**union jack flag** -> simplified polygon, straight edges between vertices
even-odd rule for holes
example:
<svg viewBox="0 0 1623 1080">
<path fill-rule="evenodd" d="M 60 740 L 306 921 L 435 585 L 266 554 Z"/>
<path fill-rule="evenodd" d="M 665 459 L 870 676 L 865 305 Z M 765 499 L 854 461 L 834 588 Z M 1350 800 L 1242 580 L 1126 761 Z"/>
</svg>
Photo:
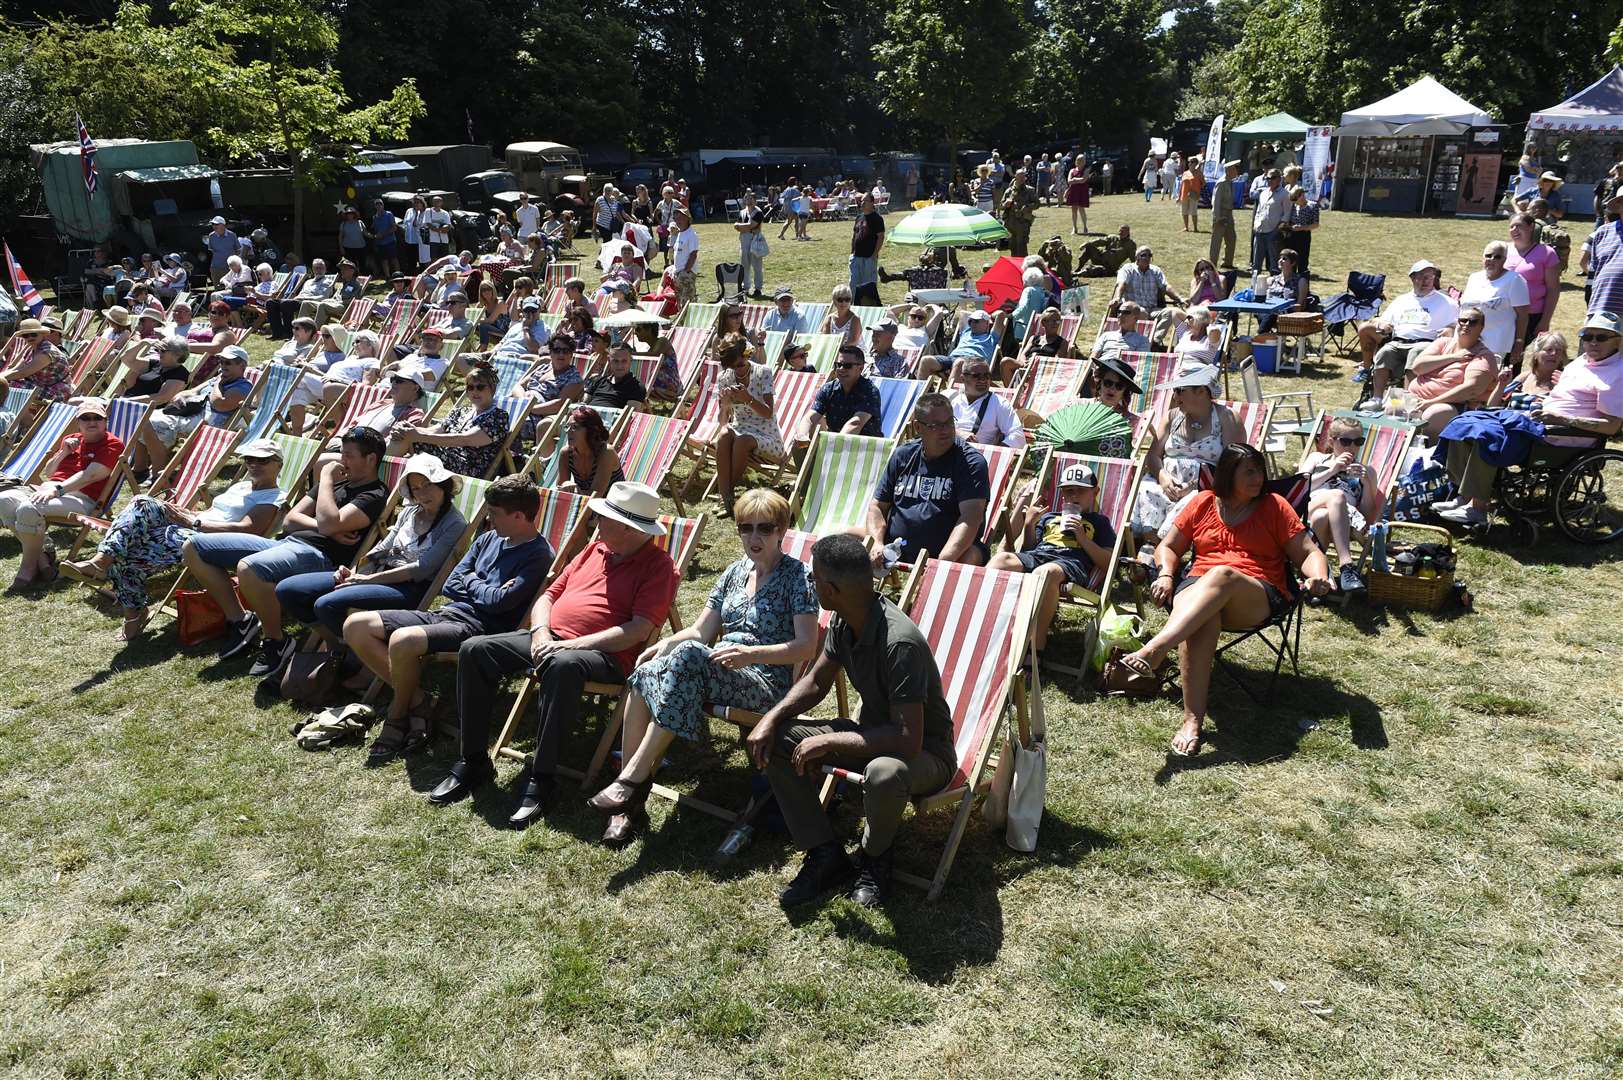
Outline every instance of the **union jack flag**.
<svg viewBox="0 0 1623 1080">
<path fill-rule="evenodd" d="M 79 141 L 81 149 L 81 162 L 87 196 L 93 196 L 97 189 L 98 178 L 95 163 L 96 147 L 81 117 L 76 114 Z"/>
<path fill-rule="evenodd" d="M 14 288 L 14 293 L 18 301 L 27 308 L 31 317 L 38 317 L 45 307 L 44 301 L 29 279 L 12 253 L 7 242 L 3 244 L 4 256 Z"/>
</svg>

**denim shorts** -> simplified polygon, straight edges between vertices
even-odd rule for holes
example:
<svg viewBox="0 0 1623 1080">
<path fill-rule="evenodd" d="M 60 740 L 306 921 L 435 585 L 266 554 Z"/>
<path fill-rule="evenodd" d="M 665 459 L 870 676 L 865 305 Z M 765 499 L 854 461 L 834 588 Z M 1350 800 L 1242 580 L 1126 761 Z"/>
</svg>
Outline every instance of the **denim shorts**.
<svg viewBox="0 0 1623 1080">
<path fill-rule="evenodd" d="M 200 534 L 194 536 L 190 542 L 195 553 L 205 563 L 226 570 L 236 570 L 239 565 L 252 568 L 257 576 L 268 583 L 275 583 L 297 574 L 331 571 L 336 568 L 327 556 L 301 539 L 274 540 L 245 533 Z"/>
</svg>

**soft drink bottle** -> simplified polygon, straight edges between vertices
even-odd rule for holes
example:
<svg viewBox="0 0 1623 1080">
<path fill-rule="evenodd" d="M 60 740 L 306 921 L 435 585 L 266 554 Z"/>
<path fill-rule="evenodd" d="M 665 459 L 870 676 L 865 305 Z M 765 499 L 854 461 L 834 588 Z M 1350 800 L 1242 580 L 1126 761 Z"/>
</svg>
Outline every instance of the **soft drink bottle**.
<svg viewBox="0 0 1623 1080">
<path fill-rule="evenodd" d="M 1371 546 L 1372 565 L 1376 571 L 1384 573 L 1388 571 L 1387 548 L 1387 539 L 1388 525 L 1384 522 L 1377 522 L 1368 529 Z"/>
</svg>

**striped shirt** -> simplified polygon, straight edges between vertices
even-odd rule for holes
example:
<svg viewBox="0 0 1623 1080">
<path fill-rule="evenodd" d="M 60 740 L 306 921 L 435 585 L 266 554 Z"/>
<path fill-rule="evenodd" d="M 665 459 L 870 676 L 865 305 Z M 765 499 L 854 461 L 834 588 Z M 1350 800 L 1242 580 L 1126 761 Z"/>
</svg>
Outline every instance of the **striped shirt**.
<svg viewBox="0 0 1623 1080">
<path fill-rule="evenodd" d="M 1587 313 L 1602 311 L 1623 313 L 1623 258 L 1616 257 L 1623 251 L 1623 222 L 1612 222 L 1594 231 L 1586 242 L 1589 253 L 1589 270 L 1591 277 L 1591 293 Z"/>
</svg>

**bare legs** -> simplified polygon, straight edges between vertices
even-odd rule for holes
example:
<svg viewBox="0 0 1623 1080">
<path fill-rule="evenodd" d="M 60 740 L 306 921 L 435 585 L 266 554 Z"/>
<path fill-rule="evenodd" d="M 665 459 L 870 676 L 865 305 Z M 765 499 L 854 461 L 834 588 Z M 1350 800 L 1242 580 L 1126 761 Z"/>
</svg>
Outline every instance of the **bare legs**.
<svg viewBox="0 0 1623 1080">
<path fill-rule="evenodd" d="M 715 448 L 718 488 L 722 506 L 731 512 L 736 484 L 746 474 L 752 455 L 758 444 L 755 437 L 737 434 L 731 426 L 724 426 L 718 434 Z"/>
<path fill-rule="evenodd" d="M 651 723 L 651 711 L 637 690 L 627 688 L 621 739 L 622 763 L 618 781 L 632 785 L 648 780 L 654 775 L 664 754 L 675 738 L 675 733 Z"/>
<path fill-rule="evenodd" d="M 394 693 L 388 712 L 387 721 L 403 721 L 420 699 L 419 691 L 422 659 L 427 653 L 427 638 L 423 628 L 405 627 L 386 638 L 380 614 L 376 612 L 356 612 L 347 618 L 344 625 L 344 640 L 367 668 L 390 685 Z"/>
<path fill-rule="evenodd" d="M 1340 566 L 1352 565 L 1350 546 L 1351 528 L 1345 492 L 1339 489 L 1327 489 L 1314 493 L 1308 507 L 1309 525 L 1322 546 L 1334 545 Z"/>
<path fill-rule="evenodd" d="M 1264 623 L 1270 615 L 1268 597 L 1262 582 L 1230 567 L 1218 567 L 1204 574 L 1174 598 L 1171 615 L 1163 629 L 1131 657 L 1153 672 L 1170 649 L 1179 646 L 1184 702 L 1183 722 L 1172 742 L 1173 751 L 1187 754 L 1198 744 L 1201 726 L 1206 715 L 1210 673 L 1220 631 L 1247 629 Z"/>
</svg>

